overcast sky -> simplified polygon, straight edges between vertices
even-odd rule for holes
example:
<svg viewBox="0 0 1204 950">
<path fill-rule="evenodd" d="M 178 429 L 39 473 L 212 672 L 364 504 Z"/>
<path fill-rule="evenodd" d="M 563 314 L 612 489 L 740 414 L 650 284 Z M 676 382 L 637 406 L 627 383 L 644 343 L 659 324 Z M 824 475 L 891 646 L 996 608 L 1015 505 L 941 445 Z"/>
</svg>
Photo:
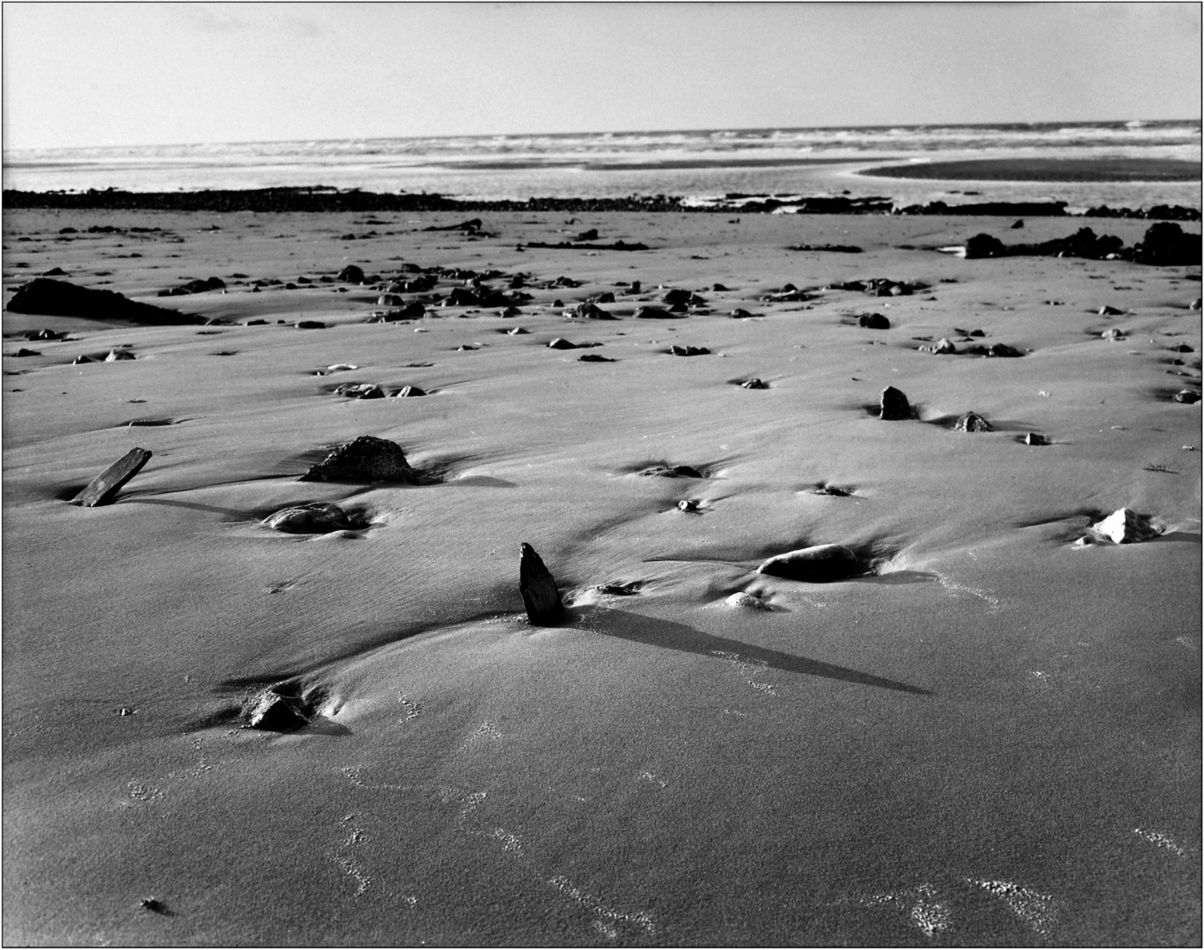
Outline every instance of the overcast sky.
<svg viewBox="0 0 1204 950">
<path fill-rule="evenodd" d="M 1200 118 L 1201 105 L 1201 23 L 1198 3 L 1003 4 L 567 3 L 366 3 L 5 3 L 3 7 L 3 127 L 5 148 L 443 135 L 887 124 Z"/>
</svg>

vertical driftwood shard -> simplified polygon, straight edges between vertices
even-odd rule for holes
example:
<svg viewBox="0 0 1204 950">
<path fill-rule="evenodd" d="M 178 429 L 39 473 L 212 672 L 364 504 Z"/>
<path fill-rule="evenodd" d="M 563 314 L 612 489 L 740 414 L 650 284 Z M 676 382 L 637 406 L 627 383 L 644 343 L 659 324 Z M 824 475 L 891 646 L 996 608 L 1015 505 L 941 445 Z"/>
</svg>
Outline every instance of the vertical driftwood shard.
<svg viewBox="0 0 1204 950">
<path fill-rule="evenodd" d="M 521 548 L 519 588 L 529 620 L 532 624 L 542 626 L 555 624 L 561 618 L 563 607 L 554 579 L 537 552 L 528 544 L 522 543 Z"/>
<path fill-rule="evenodd" d="M 88 484 L 71 503 L 86 507 L 93 507 L 111 503 L 120 489 L 141 470 L 152 455 L 151 451 L 136 447 L 111 465 Z"/>
</svg>

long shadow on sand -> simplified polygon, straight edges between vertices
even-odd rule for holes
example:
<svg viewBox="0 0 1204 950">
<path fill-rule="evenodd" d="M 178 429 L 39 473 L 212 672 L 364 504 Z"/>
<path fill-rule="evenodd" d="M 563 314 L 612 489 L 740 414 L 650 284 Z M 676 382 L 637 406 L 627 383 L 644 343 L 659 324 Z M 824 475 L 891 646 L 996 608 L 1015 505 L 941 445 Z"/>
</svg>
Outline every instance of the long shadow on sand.
<svg viewBox="0 0 1204 950">
<path fill-rule="evenodd" d="M 737 654 L 741 661 L 765 665 L 773 669 L 927 696 L 932 694 L 929 690 L 844 667 L 793 655 L 702 632 L 685 625 L 612 609 L 595 608 L 589 612 L 595 622 L 590 625 L 595 632 L 646 645 L 712 657 L 718 654 Z"/>
</svg>

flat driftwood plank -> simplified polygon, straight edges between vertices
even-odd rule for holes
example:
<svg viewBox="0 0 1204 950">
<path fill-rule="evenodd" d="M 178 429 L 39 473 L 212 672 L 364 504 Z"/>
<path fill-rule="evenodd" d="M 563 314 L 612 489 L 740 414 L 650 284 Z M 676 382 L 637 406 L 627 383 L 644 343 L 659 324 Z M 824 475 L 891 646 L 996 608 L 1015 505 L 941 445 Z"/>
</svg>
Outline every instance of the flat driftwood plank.
<svg viewBox="0 0 1204 950">
<path fill-rule="evenodd" d="M 120 489 L 141 470 L 152 455 L 151 450 L 135 447 L 107 468 L 87 485 L 71 503 L 86 507 L 93 507 L 111 503 Z"/>
</svg>

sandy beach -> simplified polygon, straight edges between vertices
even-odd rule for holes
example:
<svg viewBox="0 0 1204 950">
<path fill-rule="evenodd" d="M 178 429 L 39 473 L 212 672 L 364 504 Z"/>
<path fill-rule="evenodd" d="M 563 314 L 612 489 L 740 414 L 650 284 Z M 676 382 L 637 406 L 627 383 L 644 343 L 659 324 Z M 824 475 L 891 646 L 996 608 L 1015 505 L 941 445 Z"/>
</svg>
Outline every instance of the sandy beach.
<svg viewBox="0 0 1204 950">
<path fill-rule="evenodd" d="M 1200 268 L 1045 256 L 969 260 L 947 252 L 980 233 L 1036 244 L 1089 226 L 1134 246 L 1150 221 L 889 216 L 484 212 L 478 229 L 447 213 L 290 214 L 18 210 L 4 214 L 3 301 L 40 274 L 198 317 L 192 326 L 3 312 L 3 935 L 6 945 L 259 946 L 1061 946 L 1200 944 L 1201 404 L 1173 397 L 1200 391 Z M 331 450 L 364 435 L 397 443 L 419 484 L 300 481 Z M 757 573 L 768 557 L 827 543 L 848 547 L 856 569 L 825 583 Z M 558 625 L 531 625 L 518 589 L 520 544 L 539 552 L 564 601 Z M 280 684 L 306 696 L 308 725 L 290 730 L 247 728 L 247 704 Z M 96 475 L 136 446 L 153 456 L 107 506 L 69 504 Z M 306 502 L 339 505 L 351 527 L 298 535 L 264 525 L 270 514 Z M 1122 507 L 1149 521 L 1152 538 L 1116 545 L 1091 528 Z M 907 395 L 911 418 L 878 418 L 885 387 Z M 366 384 L 425 396 L 356 399 L 334 390 Z M 159 292 L 216 277 L 214 289 L 174 297 Z M 992 431 L 959 430 L 965 412 L 981 415 Z M 417 300 L 423 317 L 390 318 Z M 1017 356 L 978 355 L 1000 343 Z"/>
</svg>

